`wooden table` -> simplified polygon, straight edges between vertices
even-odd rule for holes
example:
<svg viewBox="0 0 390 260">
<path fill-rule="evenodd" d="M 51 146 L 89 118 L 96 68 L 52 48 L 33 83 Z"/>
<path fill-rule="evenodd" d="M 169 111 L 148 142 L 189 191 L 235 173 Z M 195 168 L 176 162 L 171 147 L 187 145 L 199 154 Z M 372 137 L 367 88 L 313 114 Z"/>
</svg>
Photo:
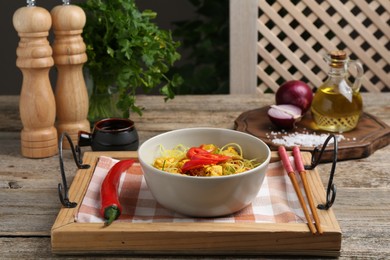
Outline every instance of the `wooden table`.
<svg viewBox="0 0 390 260">
<path fill-rule="evenodd" d="M 58 156 L 42 159 L 31 159 L 23 158 L 20 153 L 20 131 L 22 126 L 19 117 L 17 96 L 0 96 L 0 242 L 1 258 L 57 258 L 51 253 L 50 242 L 50 230 L 61 207 L 57 192 L 57 185 L 60 181 Z M 377 151 L 367 158 L 338 162 L 336 170 L 335 182 L 337 186 L 337 197 L 333 208 L 343 233 L 341 259 L 358 258 L 374 258 L 379 259 L 390 258 L 390 145 Z M 142 117 L 131 116 L 135 122 L 140 136 L 141 142 L 157 134 L 170 130 L 187 127 L 207 126 L 227 128 L 234 128 L 234 120 L 243 112 L 273 103 L 274 95 L 254 96 L 216 95 L 218 96 L 179 96 L 166 104 L 160 96 L 140 96 L 137 103 L 146 107 Z M 363 95 L 366 112 L 376 115 L 390 126 L 390 94 L 384 93 L 378 94 L 368 93 Z M 70 184 L 76 171 L 70 151 L 65 151 L 65 167 Z M 317 167 L 325 186 L 331 164 L 322 164 Z M 186 256 L 190 259 L 198 259 L 198 256 Z M 167 255 L 162 258 L 172 258 Z"/>
</svg>

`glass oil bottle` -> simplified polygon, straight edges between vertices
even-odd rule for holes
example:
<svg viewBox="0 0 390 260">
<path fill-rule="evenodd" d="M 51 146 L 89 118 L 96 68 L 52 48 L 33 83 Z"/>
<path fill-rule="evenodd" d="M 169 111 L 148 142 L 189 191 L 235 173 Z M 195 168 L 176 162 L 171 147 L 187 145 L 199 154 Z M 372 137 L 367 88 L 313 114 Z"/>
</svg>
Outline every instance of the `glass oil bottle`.
<svg viewBox="0 0 390 260">
<path fill-rule="evenodd" d="M 314 121 L 319 129 L 332 132 L 338 132 L 340 133 L 349 131 L 355 128 L 357 125 L 363 109 L 363 102 L 360 94 L 361 78 L 363 75 L 364 71 L 361 63 L 357 61 L 351 61 L 345 51 L 338 50 L 332 51 L 325 55 L 324 58 L 329 67 L 328 75 L 325 81 L 317 90 L 312 101 L 311 110 Z M 356 74 L 353 84 L 348 79 L 350 76 L 348 70 L 354 66 L 356 70 Z"/>
</svg>

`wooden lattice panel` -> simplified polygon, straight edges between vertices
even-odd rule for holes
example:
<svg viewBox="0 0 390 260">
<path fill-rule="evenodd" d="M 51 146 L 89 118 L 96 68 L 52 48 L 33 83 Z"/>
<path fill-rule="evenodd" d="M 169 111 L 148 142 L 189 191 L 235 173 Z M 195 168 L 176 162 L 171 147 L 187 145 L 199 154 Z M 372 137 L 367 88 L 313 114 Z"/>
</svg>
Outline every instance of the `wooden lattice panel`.
<svg viewBox="0 0 390 260">
<path fill-rule="evenodd" d="M 328 68 L 323 58 L 324 54 L 331 50 L 340 49 L 347 51 L 352 59 L 361 61 L 365 69 L 365 73 L 362 82 L 362 91 L 375 92 L 390 92 L 390 0 L 356 0 L 352 1 L 344 0 L 259 0 L 257 25 L 258 35 L 257 49 L 258 57 L 257 72 L 257 88 L 261 93 L 268 92 L 274 92 L 285 80 L 297 79 L 308 82 L 313 89 L 317 88 L 325 79 Z"/>
</svg>

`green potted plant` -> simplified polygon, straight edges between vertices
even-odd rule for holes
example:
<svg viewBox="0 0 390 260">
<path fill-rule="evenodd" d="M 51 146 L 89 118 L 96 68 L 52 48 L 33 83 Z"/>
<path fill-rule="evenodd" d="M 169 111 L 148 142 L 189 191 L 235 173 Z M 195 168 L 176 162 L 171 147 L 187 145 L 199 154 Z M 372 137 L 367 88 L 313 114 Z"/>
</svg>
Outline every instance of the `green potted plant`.
<svg viewBox="0 0 390 260">
<path fill-rule="evenodd" d="M 169 70 L 180 57 L 178 52 L 179 42 L 174 41 L 170 31 L 163 30 L 151 21 L 158 15 L 150 10 L 140 11 L 133 0 L 87 0 L 79 5 L 85 11 L 87 19 L 82 35 L 87 48 L 88 62 L 84 65 L 93 83 L 90 93 L 90 105 L 89 118 L 91 122 L 100 118 L 113 116 L 105 111 L 111 102 L 109 95 L 115 92 L 117 96 L 116 107 L 121 112 L 123 117 L 129 117 L 130 111 L 142 115 L 142 108 L 136 105 L 136 94 L 140 92 L 147 93 L 155 89 L 159 90 L 166 100 L 174 98 L 174 88 L 181 84 L 182 78 L 176 74 L 168 76 Z"/>
</svg>

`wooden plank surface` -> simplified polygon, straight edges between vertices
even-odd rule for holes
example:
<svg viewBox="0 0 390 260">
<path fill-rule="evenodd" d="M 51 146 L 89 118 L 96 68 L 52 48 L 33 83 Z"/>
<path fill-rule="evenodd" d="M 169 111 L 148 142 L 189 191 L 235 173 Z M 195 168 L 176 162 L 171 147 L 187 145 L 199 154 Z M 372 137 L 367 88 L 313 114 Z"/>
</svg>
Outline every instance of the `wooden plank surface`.
<svg viewBox="0 0 390 260">
<path fill-rule="evenodd" d="M 53 259 L 64 258 L 52 255 L 50 245 L 50 230 L 61 207 L 57 193 L 57 186 L 60 181 L 58 157 L 34 160 L 23 158 L 20 154 L 19 132 L 21 128 L 18 111 L 18 96 L 0 96 L 0 214 L 0 250 L 3 258 L 34 259 L 48 258 Z M 336 168 L 335 183 L 337 187 L 336 201 L 333 208 L 343 233 L 340 259 L 390 259 L 390 215 L 390 200 L 389 196 L 390 188 L 390 145 L 376 151 L 368 157 L 354 160 L 339 162 Z M 252 95 L 240 95 L 234 96 L 222 95 L 220 96 L 182 96 L 165 103 L 162 97 L 140 96 L 136 101 L 141 105 L 146 107 L 142 118 L 134 115 L 131 117 L 136 123 L 142 142 L 152 136 L 165 131 L 190 126 L 211 126 L 233 128 L 235 119 L 243 112 L 274 103 L 274 95 L 266 95 L 259 97 Z M 363 93 L 364 111 L 377 116 L 387 124 L 390 124 L 390 94 Z M 73 180 L 76 170 L 70 151 L 64 151 L 65 165 L 69 184 Z M 324 185 L 326 185 L 331 164 L 320 164 L 318 171 Z M 126 257 L 129 259 L 150 259 L 149 256 Z M 191 259 L 202 259 L 202 257 L 189 255 L 182 258 Z M 239 259 L 260 259 L 256 256 L 243 256 Z M 162 256 L 158 259 L 178 259 L 170 256 Z M 237 257 L 224 256 L 223 259 L 236 259 Z M 90 256 L 82 259 L 96 259 L 96 256 Z M 263 257 L 265 258 L 280 259 L 279 257 Z M 67 257 L 67 259 L 78 259 L 78 257 Z M 89 149 L 83 148 L 83 152 Z"/>
</svg>

